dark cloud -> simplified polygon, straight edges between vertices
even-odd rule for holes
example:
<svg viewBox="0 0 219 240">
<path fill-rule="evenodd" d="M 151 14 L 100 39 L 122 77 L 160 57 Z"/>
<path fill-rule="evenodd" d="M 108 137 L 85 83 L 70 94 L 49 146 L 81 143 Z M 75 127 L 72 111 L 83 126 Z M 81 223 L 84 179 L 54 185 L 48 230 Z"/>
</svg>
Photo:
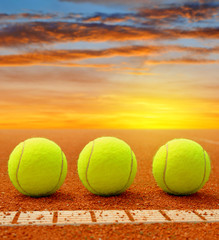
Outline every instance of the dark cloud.
<svg viewBox="0 0 219 240">
<path fill-rule="evenodd" d="M 160 6 L 162 7 L 169 4 L 175 4 L 182 5 L 188 2 L 184 0 L 173 1 L 175 0 L 134 0 L 136 1 L 130 0 L 87 0 L 58 0 L 61 2 L 65 2 L 80 3 L 78 4 L 85 3 L 91 3 L 103 5 L 122 5 L 130 7 L 144 6 L 151 8 L 151 6 Z M 189 0 L 191 1 L 187 1 L 191 4 L 197 5 L 198 4 L 216 4 L 219 2 L 216 0 Z"/>
<path fill-rule="evenodd" d="M 162 8 L 159 7 L 155 8 L 144 8 L 138 9 L 138 16 L 143 17 L 147 19 L 165 19 L 172 22 L 178 21 L 179 18 L 183 18 L 188 20 L 191 21 L 198 21 L 203 20 L 210 19 L 219 14 L 219 4 L 205 3 L 206 4 L 192 3 L 188 3 L 183 5 L 179 6 L 175 4 L 173 5 L 166 6 Z"/>
<path fill-rule="evenodd" d="M 201 4 L 197 2 L 195 3 L 187 3 L 183 5 L 171 4 L 167 4 L 163 6 L 161 5 L 151 8 L 151 6 L 146 8 L 142 7 L 137 9 L 131 13 L 116 13 L 112 14 L 100 13 L 96 13 L 90 16 L 81 16 L 81 22 L 100 22 L 104 23 L 109 22 L 115 23 L 114 22 L 120 23 L 118 22 L 125 22 L 129 20 L 133 21 L 136 23 L 142 23 L 155 26 L 168 23 L 185 23 L 187 20 L 191 22 L 203 21 L 209 19 L 213 18 L 219 14 L 219 4 L 208 3 Z"/>
</svg>

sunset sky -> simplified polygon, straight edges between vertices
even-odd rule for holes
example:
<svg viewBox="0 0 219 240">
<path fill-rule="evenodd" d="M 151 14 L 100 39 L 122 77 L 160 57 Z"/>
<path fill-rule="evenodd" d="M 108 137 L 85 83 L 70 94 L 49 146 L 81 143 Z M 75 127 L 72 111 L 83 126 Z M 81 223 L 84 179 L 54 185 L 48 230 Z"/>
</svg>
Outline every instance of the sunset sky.
<svg viewBox="0 0 219 240">
<path fill-rule="evenodd" d="M 12 0 L 0 2 L 0 129 L 46 128 L 96 128 L 154 129 L 219 128 L 219 1 L 213 1 L 127 0 L 46 0 L 31 1 L 27 0 Z"/>
</svg>

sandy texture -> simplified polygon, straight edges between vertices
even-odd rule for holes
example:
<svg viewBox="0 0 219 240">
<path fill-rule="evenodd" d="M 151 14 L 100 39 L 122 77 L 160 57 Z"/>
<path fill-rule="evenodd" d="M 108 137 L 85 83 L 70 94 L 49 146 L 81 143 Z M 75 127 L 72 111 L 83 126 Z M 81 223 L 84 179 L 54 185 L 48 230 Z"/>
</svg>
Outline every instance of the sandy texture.
<svg viewBox="0 0 219 240">
<path fill-rule="evenodd" d="M 11 211 L 18 210 L 22 211 L 31 210 L 78 210 L 127 209 L 131 210 L 142 209 L 215 209 L 219 208 L 218 178 L 219 174 L 219 130 L 0 130 L 0 211 Z M 25 196 L 21 194 L 14 188 L 9 179 L 7 172 L 7 163 L 10 153 L 17 144 L 30 137 L 46 137 L 56 142 L 62 149 L 66 155 L 68 162 L 68 172 L 66 180 L 61 189 L 51 196 L 37 199 Z M 127 142 L 133 150 L 136 156 L 138 163 L 138 171 L 133 185 L 124 193 L 118 196 L 110 197 L 102 197 L 94 195 L 87 191 L 81 183 L 77 174 L 77 161 L 79 153 L 88 142 L 100 136 L 111 136 L 118 137 Z M 203 189 L 193 195 L 180 197 L 166 194 L 157 186 L 153 178 L 151 169 L 153 156 L 160 146 L 174 138 L 189 138 L 200 143 L 209 154 L 211 159 L 212 169 L 210 179 Z M 190 229 L 194 228 L 198 236 L 202 236 L 211 230 L 211 239 L 216 239 L 216 228 L 218 228 L 218 224 L 174 224 L 170 225 L 160 224 L 151 225 L 109 226 L 86 226 L 74 227 L 70 226 L 62 227 L 38 227 L 2 228 L 1 235 L 6 236 L 9 232 L 11 237 L 15 234 L 21 236 L 21 232 L 28 231 L 27 238 L 34 238 L 40 233 L 44 234 L 47 229 L 49 233 L 62 237 L 65 231 L 68 236 L 80 236 L 79 232 L 85 236 L 99 237 L 103 239 L 104 233 L 109 236 L 108 232 L 115 228 L 116 233 L 112 235 L 114 239 L 119 239 L 119 231 L 122 234 L 129 233 L 123 236 L 131 239 L 136 236 L 143 237 L 149 237 L 147 234 L 153 229 L 152 237 L 157 235 L 160 230 L 164 237 L 159 239 L 164 239 L 168 236 L 176 236 L 179 240 L 178 235 L 174 235 L 176 230 L 184 234 L 187 232 L 195 236 L 195 232 Z M 27 229 L 34 229 L 31 232 Z"/>
</svg>

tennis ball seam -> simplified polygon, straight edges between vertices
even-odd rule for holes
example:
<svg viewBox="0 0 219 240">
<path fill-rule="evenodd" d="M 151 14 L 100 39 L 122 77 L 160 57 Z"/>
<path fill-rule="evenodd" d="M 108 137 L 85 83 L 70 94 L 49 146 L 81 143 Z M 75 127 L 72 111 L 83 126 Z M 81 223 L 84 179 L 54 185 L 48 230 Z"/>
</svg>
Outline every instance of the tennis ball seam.
<svg viewBox="0 0 219 240">
<path fill-rule="evenodd" d="M 23 146 L 20 158 L 18 164 L 16 172 L 16 180 L 18 185 L 21 189 L 22 191 L 29 195 L 31 195 L 31 194 L 24 190 L 21 186 L 18 179 L 18 175 L 19 169 L 23 154 L 24 151 L 25 141 L 23 142 Z M 62 160 L 61 169 L 59 178 L 58 182 L 52 190 L 44 194 L 45 195 L 49 194 L 49 193 L 54 191 L 57 187 L 58 186 L 61 179 L 63 168 L 63 154 L 61 149 Z"/>
<path fill-rule="evenodd" d="M 88 174 L 87 176 L 89 166 L 90 164 L 91 158 L 93 153 L 95 140 L 94 139 L 91 151 L 88 162 L 86 170 L 86 180 L 89 186 L 92 190 L 98 194 L 99 194 L 103 195 L 102 194 L 95 190 L 90 184 L 88 180 Z M 123 188 L 113 194 L 117 194 L 124 190 L 128 184 L 131 177 L 133 165 L 133 158 L 132 149 L 131 152 L 131 167 L 129 175 L 127 182 Z"/>
<path fill-rule="evenodd" d="M 61 149 L 62 162 L 61 165 L 61 169 L 58 181 L 55 187 L 50 191 L 44 194 L 46 194 L 47 195 L 51 193 L 55 190 L 56 190 L 56 189 L 60 182 L 62 176 L 63 168 L 63 153 Z"/>
<path fill-rule="evenodd" d="M 31 195 L 23 189 L 20 184 L 18 178 L 18 173 L 20 165 L 24 150 L 25 142 L 24 140 L 23 145 L 21 155 L 19 159 L 19 160 L 16 172 L 16 180 L 18 185 L 21 189 L 22 191 L 29 195 Z"/>
<path fill-rule="evenodd" d="M 116 194 L 117 194 L 124 191 L 127 187 L 127 186 L 129 183 L 129 181 L 131 177 L 133 166 L 133 158 L 132 149 L 131 152 L 131 166 L 129 176 L 127 182 L 123 188 L 115 193 Z"/>
<path fill-rule="evenodd" d="M 203 178 L 200 185 L 194 190 L 192 191 L 196 191 L 195 192 L 199 190 L 203 183 L 204 183 L 206 175 L 206 157 L 204 149 L 203 148 L 204 160 L 204 173 Z"/>
<path fill-rule="evenodd" d="M 86 170 L 86 180 L 89 186 L 92 190 L 98 194 L 99 194 L 94 188 L 93 190 L 93 186 L 92 188 L 88 180 L 88 175 L 87 177 L 88 170 L 90 163 L 91 157 L 93 153 L 94 148 L 94 144 L 95 140 L 94 139 L 91 151 L 88 162 Z"/>
<path fill-rule="evenodd" d="M 165 179 L 166 171 L 167 167 L 168 153 L 168 144 L 166 144 L 166 157 L 164 169 L 163 176 L 163 181 L 167 189 L 174 194 L 181 195 L 181 193 L 171 190 L 168 186 Z M 195 189 L 191 192 L 195 192 L 194 191 L 196 192 L 202 185 L 205 179 L 206 173 L 206 158 L 205 153 L 203 148 L 204 158 L 204 171 L 203 178 L 200 185 Z M 185 193 L 188 194 L 190 193 Z"/>
</svg>

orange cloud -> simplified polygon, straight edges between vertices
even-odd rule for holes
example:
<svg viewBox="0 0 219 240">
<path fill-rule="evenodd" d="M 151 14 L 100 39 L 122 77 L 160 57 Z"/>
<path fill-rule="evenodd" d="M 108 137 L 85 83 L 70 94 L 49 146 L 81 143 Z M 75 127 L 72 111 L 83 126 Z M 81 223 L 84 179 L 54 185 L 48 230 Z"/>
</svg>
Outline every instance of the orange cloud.
<svg viewBox="0 0 219 240">
<path fill-rule="evenodd" d="M 169 64 L 218 64 L 219 62 L 219 60 L 207 59 L 203 59 L 187 58 L 179 58 L 177 59 L 161 60 L 148 60 L 144 62 L 147 64 L 152 65 Z"/>
<path fill-rule="evenodd" d="M 86 59 L 91 58 L 110 57 L 119 56 L 128 56 L 149 55 L 159 51 L 160 47 L 150 46 L 152 47 L 126 46 L 128 47 L 112 48 L 101 50 L 65 50 L 43 51 L 36 51 L 36 52 L 17 55 L 10 55 L 0 56 L 0 66 L 35 65 L 45 65 L 49 63 L 56 63 L 65 61 L 78 60 Z M 61 63 L 64 65 L 79 66 L 78 64 Z"/>
<path fill-rule="evenodd" d="M 95 21 L 101 22 L 102 20 L 102 19 L 101 15 L 97 15 L 95 16 L 82 19 L 84 20 L 82 21 L 86 23 L 87 21 L 88 23 L 91 22 L 97 22 Z"/>
<path fill-rule="evenodd" d="M 33 96 L 39 94 L 39 100 L 44 91 L 45 88 L 47 92 L 47 95 L 49 91 L 46 89 L 51 89 L 51 93 L 55 93 L 58 95 L 57 91 L 61 91 L 61 92 L 66 90 L 70 91 L 74 89 L 78 89 L 80 90 L 88 87 L 92 88 L 93 85 L 97 91 L 99 91 L 99 87 L 107 81 L 107 76 L 104 76 L 96 71 L 89 69 L 80 67 L 75 68 L 67 67 L 60 67 L 60 68 L 56 65 L 51 67 L 44 66 L 28 67 L 23 68 L 19 67 L 13 68 L 13 72 L 10 68 L 5 68 L 1 69 L 1 93 L 2 99 L 7 98 L 9 100 L 15 96 L 19 99 L 25 98 L 29 93 Z M 7 90 L 9 85 L 12 92 L 13 92 L 15 88 L 15 93 L 11 97 Z M 24 89 L 24 97 L 20 96 L 16 96 L 19 92 L 23 94 Z M 10 87 L 10 84 L 13 84 L 13 87 Z M 102 68 L 97 67 L 101 70 Z M 102 69 L 107 69 L 106 67 Z"/>
<path fill-rule="evenodd" d="M 136 21 L 136 22 L 140 20 L 135 16 L 131 14 L 116 14 L 108 15 L 99 13 L 91 17 L 87 17 L 82 19 L 83 22 L 91 23 L 93 22 L 110 23 L 117 23 L 124 22 L 129 20 Z"/>
<path fill-rule="evenodd" d="M 81 67 L 79 66 L 101 68 L 108 67 L 106 68 L 112 67 L 112 65 L 106 64 L 81 64 L 69 62 L 79 60 L 95 58 L 106 58 L 118 56 L 126 57 L 139 56 L 150 56 L 158 54 L 172 51 L 183 52 L 187 52 L 200 55 L 201 54 L 205 56 L 211 53 L 219 53 L 219 47 L 211 48 L 189 47 L 183 47 L 175 45 L 169 46 L 127 46 L 114 48 L 110 48 L 101 50 L 53 50 L 37 51 L 29 53 L 18 54 L 14 55 L 4 55 L 0 56 L 0 66 L 15 66 L 38 65 L 55 65 L 64 66 Z M 206 59 L 202 59 L 202 62 L 206 61 L 206 63 L 210 61 Z M 195 62 L 195 59 L 190 59 L 190 63 L 191 61 Z M 155 60 L 154 62 L 149 62 L 154 65 L 156 62 Z M 187 59 L 188 64 L 189 63 L 189 59 Z M 214 63 L 213 59 L 211 63 Z M 184 63 L 186 60 L 184 58 Z"/>
</svg>

